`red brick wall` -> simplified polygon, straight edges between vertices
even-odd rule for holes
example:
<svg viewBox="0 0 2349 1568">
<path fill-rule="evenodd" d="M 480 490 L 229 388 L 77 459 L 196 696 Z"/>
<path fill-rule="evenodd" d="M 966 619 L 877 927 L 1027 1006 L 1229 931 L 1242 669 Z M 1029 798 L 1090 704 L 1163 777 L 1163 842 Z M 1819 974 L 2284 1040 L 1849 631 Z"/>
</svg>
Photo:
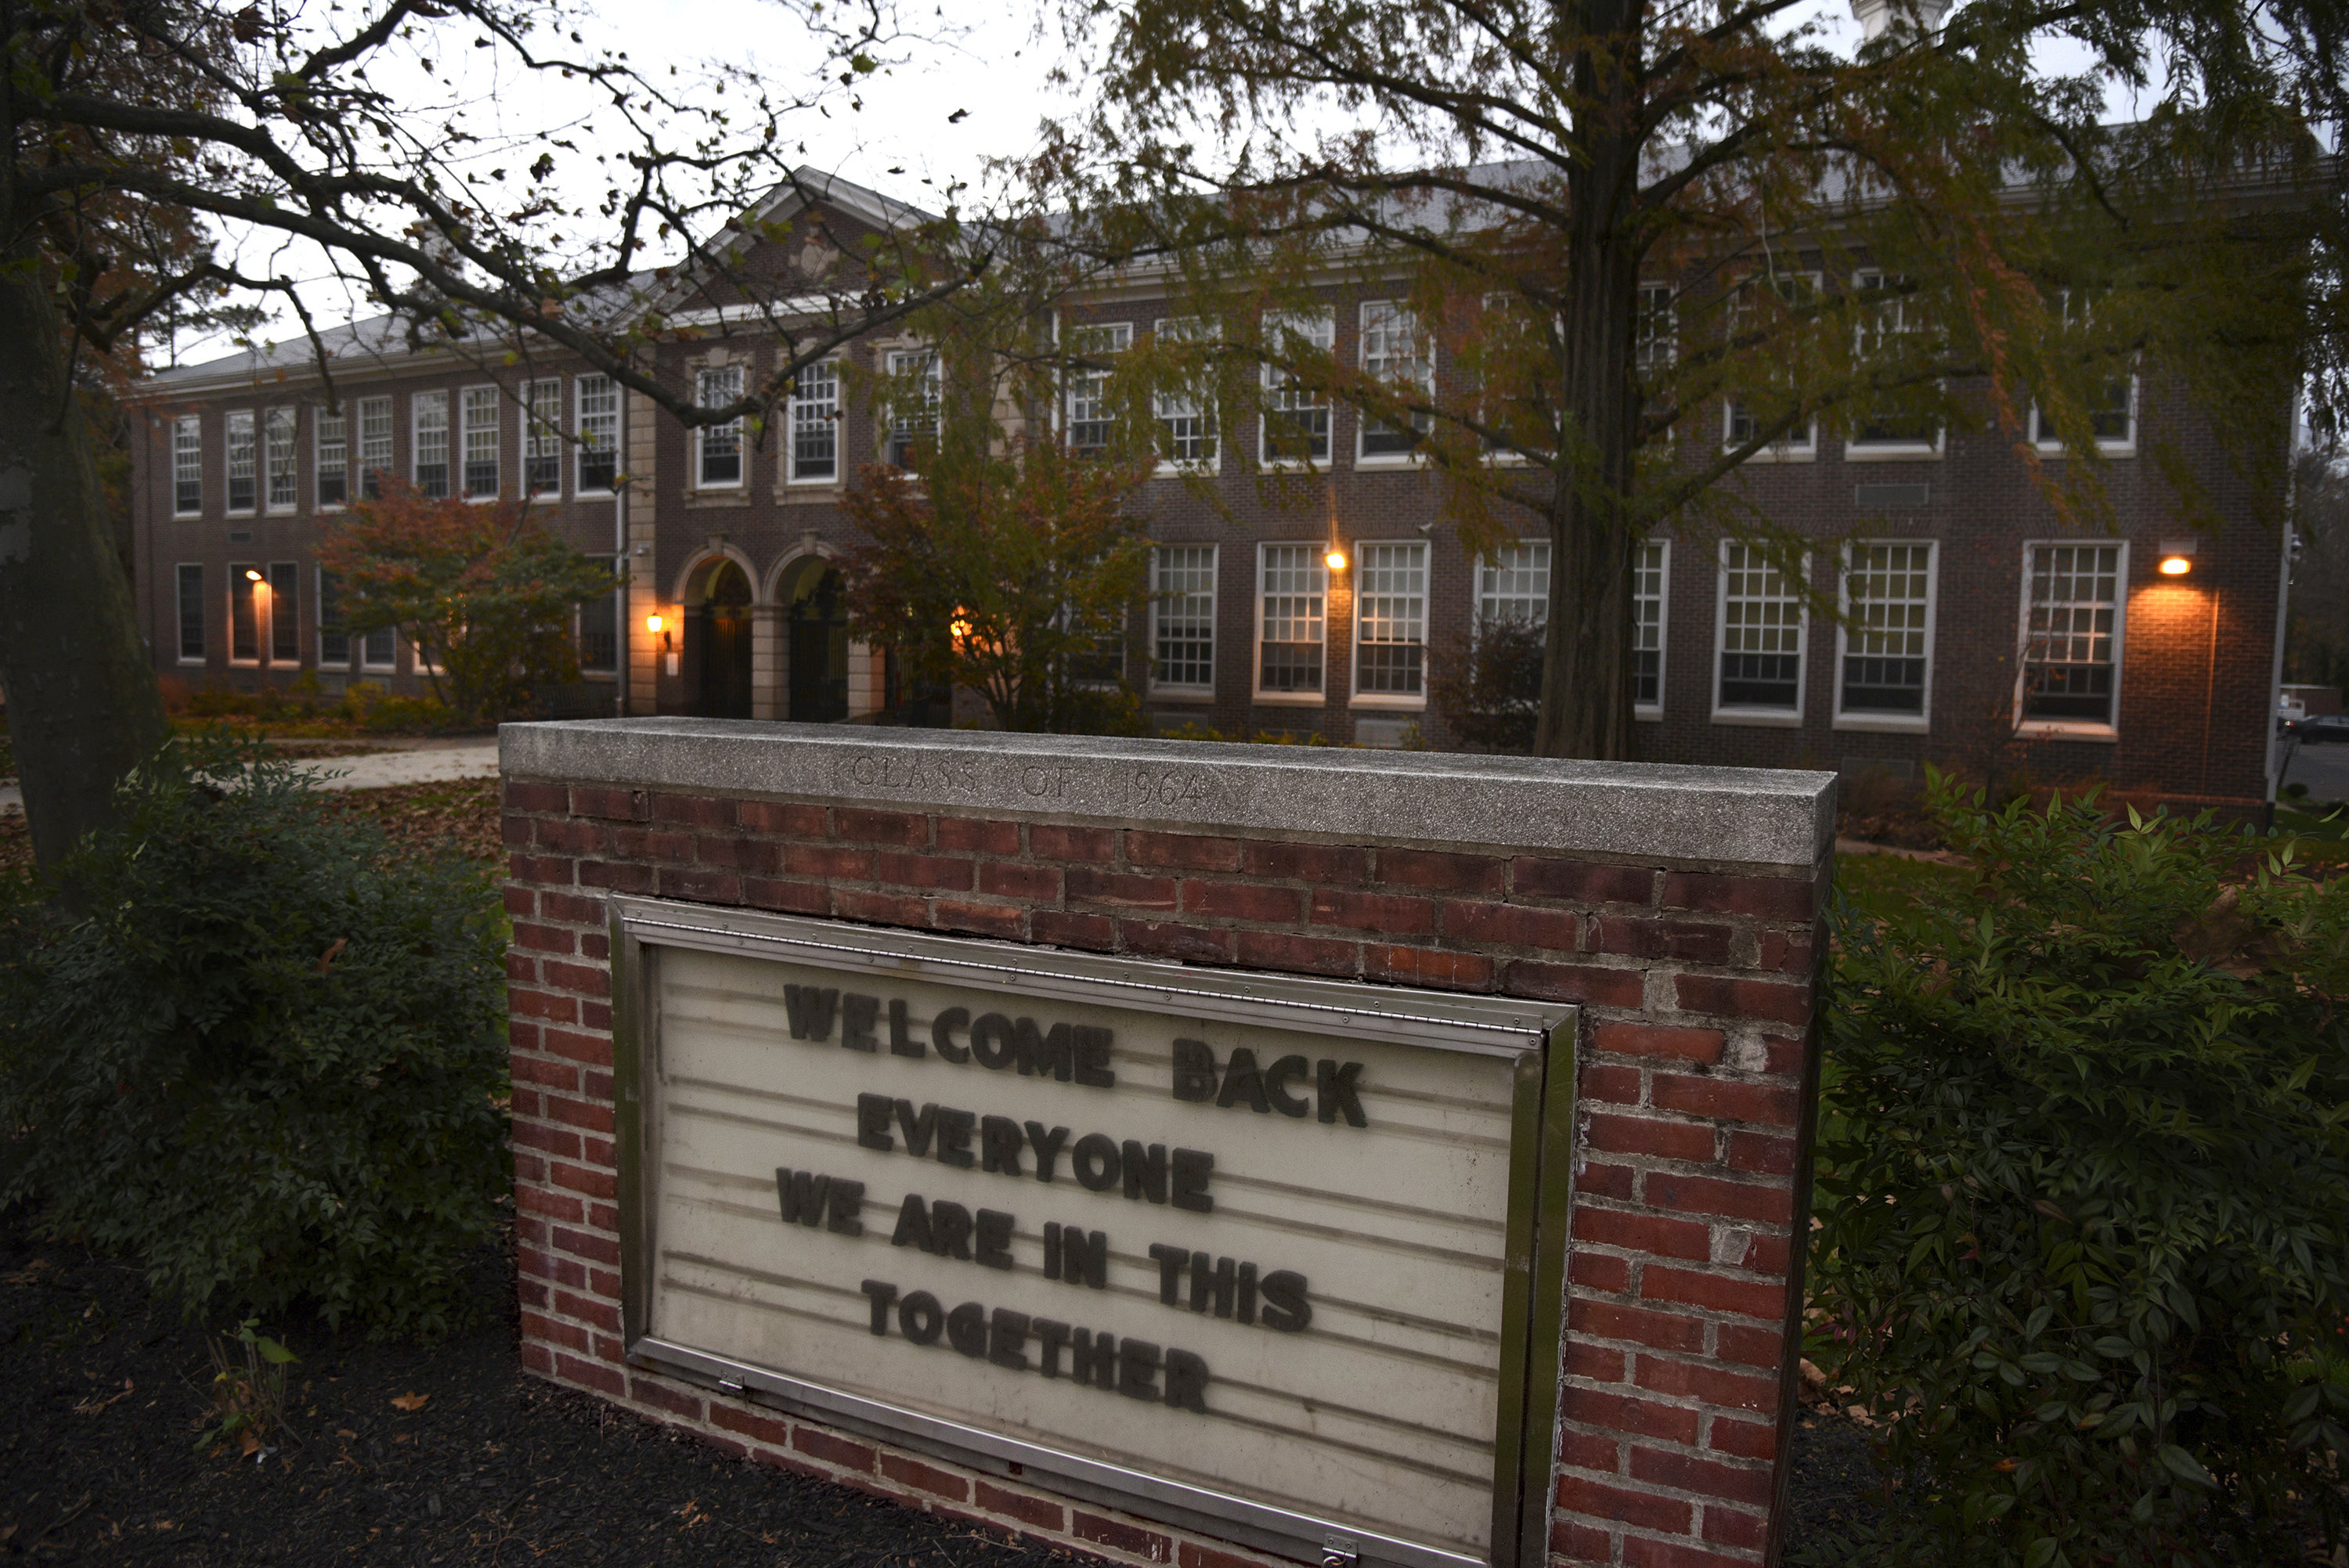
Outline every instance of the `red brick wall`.
<svg viewBox="0 0 2349 1568">
<path fill-rule="evenodd" d="M 625 1367 L 622 1355 L 605 894 L 616 891 L 1187 961 L 1571 1001 L 1584 1006 L 1565 1384 L 1552 1552 L 1557 1562 L 1705 1568 L 1764 1562 L 1783 1477 L 1801 1299 L 1797 1220 L 1806 1199 L 1806 1131 L 1824 866 L 1806 876 L 1755 875 L 1690 863 L 1615 863 L 1356 841 L 1300 841 L 511 780 L 506 786 L 513 1093 L 523 1360 L 530 1370 L 698 1431 L 729 1450 L 1124 1560 L 1223 1568 L 1238 1561 L 1212 1542 L 865 1441 Z"/>
</svg>

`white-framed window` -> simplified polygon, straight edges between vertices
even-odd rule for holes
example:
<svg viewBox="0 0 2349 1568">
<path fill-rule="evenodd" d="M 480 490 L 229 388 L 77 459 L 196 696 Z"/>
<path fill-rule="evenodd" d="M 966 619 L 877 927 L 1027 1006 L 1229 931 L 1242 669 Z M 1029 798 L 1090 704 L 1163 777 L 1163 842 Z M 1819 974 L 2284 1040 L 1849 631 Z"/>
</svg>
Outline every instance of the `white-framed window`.
<svg viewBox="0 0 2349 1568">
<path fill-rule="evenodd" d="M 257 508 L 255 415 L 251 409 L 228 411 L 224 418 L 227 482 L 227 510 L 233 513 L 250 513 Z"/>
<path fill-rule="evenodd" d="M 1126 677 L 1128 624 L 1126 609 L 1120 608 L 1113 616 L 1080 623 L 1071 606 L 1063 606 L 1062 625 L 1087 633 L 1082 646 L 1070 654 L 1068 667 L 1070 679 L 1078 685 L 1101 688 L 1122 686 Z"/>
<path fill-rule="evenodd" d="M 1365 377 L 1380 380 L 1421 401 L 1433 402 L 1434 372 L 1432 345 L 1415 317 L 1401 302 L 1371 300 L 1361 306 L 1360 365 Z M 1411 456 L 1433 427 L 1432 414 L 1415 411 L 1402 426 L 1392 426 L 1363 418 L 1359 421 L 1358 460 L 1398 459 Z"/>
<path fill-rule="evenodd" d="M 202 449 L 200 416 L 189 415 L 173 420 L 171 445 L 173 481 L 173 511 L 175 516 L 199 515 L 202 509 Z"/>
<path fill-rule="evenodd" d="M 2018 699 L 2020 727 L 2024 733 L 2080 733 L 2108 737 L 2116 732 L 2117 697 L 2124 642 L 2127 543 L 2081 543 L 2048 542 L 2025 545 L 2022 651 Z"/>
<path fill-rule="evenodd" d="M 397 668 L 397 639 L 395 628 L 380 627 L 365 634 L 361 641 L 361 665 L 364 671 L 390 672 Z"/>
<path fill-rule="evenodd" d="M 1715 720 L 1790 724 L 1800 722 L 1803 703 L 1804 650 L 1807 615 L 1801 574 L 1807 573 L 1807 555 L 1798 559 L 1791 574 L 1781 559 L 1754 543 L 1730 541 L 1722 542 L 1714 716 Z"/>
<path fill-rule="evenodd" d="M 1428 547 L 1424 542 L 1358 543 L 1355 550 L 1353 704 L 1358 707 L 1423 707 L 1424 702 L 1425 633 Z"/>
<path fill-rule="evenodd" d="M 563 383 L 560 377 L 534 379 L 526 386 L 523 449 L 525 493 L 532 496 L 560 494 L 564 441 L 563 428 Z"/>
<path fill-rule="evenodd" d="M 349 500 L 348 472 L 348 413 L 333 411 L 320 405 L 313 412 L 316 506 L 324 511 L 339 510 Z"/>
<path fill-rule="evenodd" d="M 388 396 L 361 398 L 358 405 L 359 430 L 360 494 L 367 499 L 375 499 L 382 493 L 382 477 L 393 470 L 395 453 L 392 399 Z"/>
<path fill-rule="evenodd" d="M 2104 378 L 2093 386 L 2091 405 L 2085 410 L 2098 450 L 2111 456 L 2133 455 L 2137 449 L 2138 380 L 2133 373 Z M 2066 331 L 2086 326 L 2091 315 L 2087 294 L 2082 290 L 2064 289 L 2056 291 L 2057 315 Z M 2042 452 L 2059 456 L 2064 448 L 2054 419 L 2034 401 L 2031 410 L 2032 438 Z"/>
<path fill-rule="evenodd" d="M 501 411 L 502 394 L 494 385 L 462 388 L 463 495 L 470 500 L 494 500 L 501 488 L 500 460 Z"/>
<path fill-rule="evenodd" d="M 1214 688 L 1217 545 L 1160 545 L 1153 551 L 1152 610 L 1153 692 L 1200 696 L 1211 695 Z"/>
<path fill-rule="evenodd" d="M 340 583 L 336 574 L 321 567 L 316 569 L 315 584 L 317 630 L 317 662 L 320 668 L 347 668 L 352 663 L 352 640 L 344 620 Z"/>
<path fill-rule="evenodd" d="M 450 494 L 449 395 L 445 389 L 413 393 L 411 400 L 413 483 L 422 495 L 432 500 L 445 499 Z"/>
<path fill-rule="evenodd" d="M 1655 719 L 1662 717 L 1666 616 L 1669 597 L 1670 541 L 1648 540 L 1634 546 L 1631 563 L 1631 603 L 1630 655 L 1635 717 Z"/>
<path fill-rule="evenodd" d="M 260 600 L 264 596 L 263 570 L 257 563 L 232 562 L 228 569 L 230 649 L 229 654 L 231 665 L 256 665 L 261 662 L 263 630 Z"/>
<path fill-rule="evenodd" d="M 1083 456 L 1107 449 L 1113 433 L 1113 418 L 1109 398 L 1110 368 L 1100 364 L 1071 364 L 1064 381 L 1064 437 L 1070 450 Z M 1133 330 L 1130 323 L 1113 322 L 1073 326 L 1069 333 L 1068 352 L 1091 361 L 1125 353 L 1132 346 Z"/>
<path fill-rule="evenodd" d="M 295 562 L 271 562 L 267 569 L 267 619 L 269 626 L 270 660 L 274 664 L 299 664 L 301 656 L 298 581 L 300 569 Z"/>
<path fill-rule="evenodd" d="M 696 488 L 702 489 L 740 488 L 744 482 L 744 419 L 739 414 L 726 422 L 700 427 L 697 443 Z M 706 407 L 730 404 L 743 396 L 744 366 L 737 364 L 704 366 L 697 374 L 697 401 Z"/>
<path fill-rule="evenodd" d="M 826 359 L 801 367 L 796 376 L 790 402 L 791 455 L 791 483 L 829 483 L 838 480 L 841 408 L 840 361 Z"/>
<path fill-rule="evenodd" d="M 1775 294 L 1782 310 L 1799 313 L 1816 300 L 1821 280 L 1816 273 L 1785 273 L 1766 278 L 1750 278 L 1736 286 L 1728 315 L 1733 336 L 1751 331 L 1762 313 L 1762 289 Z M 1806 414 L 1749 459 L 1764 461 L 1809 461 L 1815 457 L 1817 446 L 1816 416 Z M 1766 419 L 1775 425 L 1776 418 L 1744 400 L 1733 397 L 1723 404 L 1723 446 L 1733 449 L 1753 440 Z"/>
<path fill-rule="evenodd" d="M 1328 392 L 1308 387 L 1294 368 L 1267 363 L 1262 369 L 1266 407 L 1260 421 L 1260 455 L 1266 463 L 1297 463 L 1326 460 L 1330 458 L 1332 406 Z M 1265 341 L 1273 351 L 1286 355 L 1330 351 L 1334 342 L 1334 315 L 1327 311 L 1295 315 L 1268 315 L 1264 320 Z"/>
<path fill-rule="evenodd" d="M 1925 325 L 1920 304 L 1899 292 L 1906 281 L 1878 270 L 1861 270 L 1852 276 L 1856 292 L 1886 295 L 1863 312 L 1855 327 L 1855 359 L 1864 375 L 1871 361 L 1883 355 L 1895 338 L 1915 335 Z M 1862 409 L 1857 416 L 1845 447 L 1848 458 L 1939 456 L 1942 433 L 1939 421 L 1928 416 Z"/>
<path fill-rule="evenodd" d="M 1204 369 L 1193 386 L 1154 394 L 1154 405 L 1162 465 L 1214 470 L 1219 459 L 1215 404 L 1210 390 L 1212 383 Z M 1212 343 L 1218 335 L 1215 324 L 1193 317 L 1158 319 L 1153 330 L 1158 339 L 1184 343 Z"/>
<path fill-rule="evenodd" d="M 616 481 L 620 413 L 619 388 L 608 375 L 579 375 L 575 379 L 577 450 L 574 495 L 610 494 Z"/>
<path fill-rule="evenodd" d="M 263 424 L 266 489 L 266 509 L 273 513 L 294 511 L 298 499 L 295 410 L 288 406 L 266 409 Z"/>
<path fill-rule="evenodd" d="M 204 567 L 200 563 L 179 563 L 176 568 L 178 663 L 203 665 L 208 654 L 205 606 Z"/>
<path fill-rule="evenodd" d="M 1634 344 L 1634 368 L 1642 380 L 1650 379 L 1676 364 L 1678 330 L 1676 289 L 1667 282 L 1642 282 L 1637 285 L 1637 314 Z"/>
<path fill-rule="evenodd" d="M 909 470 L 913 469 L 916 445 L 936 438 L 942 402 L 939 357 L 935 348 L 892 350 L 885 355 L 885 371 L 892 383 L 885 460 L 894 466 Z"/>
<path fill-rule="evenodd" d="M 581 671 L 593 674 L 615 674 L 619 666 L 620 596 L 616 590 L 583 602 L 578 615 L 578 650 Z"/>
<path fill-rule="evenodd" d="M 1857 542 L 1847 548 L 1840 590 L 1843 612 L 1837 682 L 1837 723 L 1843 727 L 1924 729 L 1930 718 L 1930 667 L 1934 607 L 1935 547 L 1931 542 Z"/>
<path fill-rule="evenodd" d="M 1328 572 L 1323 544 L 1260 544 L 1258 554 L 1256 696 L 1269 701 L 1321 701 L 1324 689 Z"/>
<path fill-rule="evenodd" d="M 1480 561 L 1477 583 L 1477 616 L 1480 625 L 1517 621 L 1537 626 L 1546 624 L 1549 588 L 1550 545 L 1547 540 L 1530 540 L 1502 546 Z"/>
</svg>

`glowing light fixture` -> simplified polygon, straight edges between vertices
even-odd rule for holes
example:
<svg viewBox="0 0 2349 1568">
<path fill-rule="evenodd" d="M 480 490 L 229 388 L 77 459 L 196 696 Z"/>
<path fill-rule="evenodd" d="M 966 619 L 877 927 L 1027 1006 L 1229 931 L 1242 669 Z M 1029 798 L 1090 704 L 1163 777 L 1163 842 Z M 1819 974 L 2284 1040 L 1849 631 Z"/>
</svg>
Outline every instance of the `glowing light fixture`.
<svg viewBox="0 0 2349 1568">
<path fill-rule="evenodd" d="M 259 570 L 248 569 L 244 574 L 249 581 L 258 583 L 264 581 L 263 573 Z"/>
<path fill-rule="evenodd" d="M 663 630 L 665 624 L 663 616 L 657 614 L 648 614 L 646 622 L 647 632 L 657 634 Z"/>
<path fill-rule="evenodd" d="M 1347 569 L 1348 560 L 1342 549 L 1333 544 L 1325 554 L 1325 562 L 1331 572 L 1342 572 Z"/>
<path fill-rule="evenodd" d="M 2173 577 L 2183 576 L 2191 572 L 2199 541 L 2191 537 L 2184 539 L 2164 541 L 2161 546 L 2158 570 L 2161 574 Z"/>
</svg>

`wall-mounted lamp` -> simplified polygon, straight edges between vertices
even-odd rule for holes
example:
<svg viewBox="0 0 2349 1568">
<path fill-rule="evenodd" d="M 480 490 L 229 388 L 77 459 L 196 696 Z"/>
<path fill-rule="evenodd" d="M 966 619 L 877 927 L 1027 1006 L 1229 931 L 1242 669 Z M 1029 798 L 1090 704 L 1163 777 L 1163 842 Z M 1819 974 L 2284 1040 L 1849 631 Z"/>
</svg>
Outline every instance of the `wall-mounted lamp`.
<svg viewBox="0 0 2349 1568">
<path fill-rule="evenodd" d="M 244 574 L 248 581 L 258 583 L 264 581 L 263 573 L 257 570 L 248 569 Z"/>
<path fill-rule="evenodd" d="M 2183 576 L 2191 572 L 2199 540 L 2190 537 L 2178 540 L 2165 540 L 2161 545 L 2158 570 L 2161 574 L 2173 577 Z"/>
<path fill-rule="evenodd" d="M 657 613 L 647 615 L 646 622 L 647 632 L 657 634 L 663 631 L 665 624 L 664 617 Z"/>
<path fill-rule="evenodd" d="M 1326 564 L 1330 571 L 1341 573 L 1347 569 L 1348 559 L 1342 549 L 1333 543 L 1325 555 Z"/>
</svg>

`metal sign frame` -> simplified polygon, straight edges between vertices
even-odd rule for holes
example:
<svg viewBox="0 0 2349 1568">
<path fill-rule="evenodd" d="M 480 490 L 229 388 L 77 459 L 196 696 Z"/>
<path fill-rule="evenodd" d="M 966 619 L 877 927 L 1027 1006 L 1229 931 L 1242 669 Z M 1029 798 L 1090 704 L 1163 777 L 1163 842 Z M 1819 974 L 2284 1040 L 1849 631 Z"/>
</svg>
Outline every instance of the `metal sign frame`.
<svg viewBox="0 0 2349 1568">
<path fill-rule="evenodd" d="M 1571 1006 L 1182 965 L 642 898 L 610 900 L 616 1117 L 625 1353 L 630 1363 L 846 1429 L 1215 1536 L 1316 1562 L 1335 1554 L 1396 1568 L 1540 1568 L 1547 1559 L 1563 1334 L 1578 1014 Z M 826 1387 L 819 1381 L 649 1336 L 658 1156 L 660 1022 L 654 1006 L 662 948 L 801 959 L 878 975 L 962 977 L 999 990 L 1083 1001 L 1123 991 L 1136 1008 L 1175 1004 L 1189 1014 L 1361 1038 L 1509 1058 L 1514 1064 L 1505 1269 L 1490 1549 L 1482 1559 L 1119 1466 Z"/>
</svg>

